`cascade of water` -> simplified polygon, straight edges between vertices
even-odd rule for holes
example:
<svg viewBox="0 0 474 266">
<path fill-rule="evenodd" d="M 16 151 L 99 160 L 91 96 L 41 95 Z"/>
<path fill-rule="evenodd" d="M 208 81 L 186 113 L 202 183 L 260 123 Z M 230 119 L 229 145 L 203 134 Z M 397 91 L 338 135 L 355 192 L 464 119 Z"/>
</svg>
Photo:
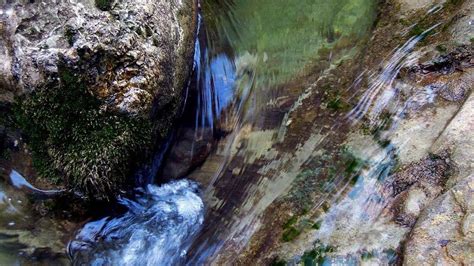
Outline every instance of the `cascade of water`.
<svg viewBox="0 0 474 266">
<path fill-rule="evenodd" d="M 328 212 L 320 218 L 320 229 L 312 236 L 314 241 L 320 241 L 325 244 L 331 245 L 335 242 L 344 244 L 338 247 L 341 253 L 353 253 L 360 249 L 373 250 L 380 248 L 381 244 L 396 249 L 406 233 L 406 229 L 401 229 L 391 224 L 384 213 L 393 201 L 392 193 L 390 185 L 391 171 L 396 164 L 396 155 L 401 146 L 392 144 L 383 147 L 374 140 L 368 142 L 366 138 L 360 152 L 364 161 L 365 166 L 357 175 L 356 182 L 347 191 L 340 189 L 341 193 L 334 196 L 332 200 L 332 205 Z M 441 24 L 436 24 L 419 35 L 413 37 L 393 52 L 389 59 L 382 64 L 380 71 L 364 72 L 357 78 L 355 83 L 360 83 L 363 77 L 367 75 L 368 83 L 367 89 L 363 91 L 359 101 L 345 117 L 355 124 L 360 123 L 363 118 L 368 119 L 371 128 L 378 128 L 384 123 L 383 112 L 389 112 L 392 123 L 382 133 L 380 138 L 390 140 L 390 135 L 400 126 L 399 122 L 408 111 L 415 106 L 421 106 L 432 102 L 436 96 L 436 88 L 426 87 L 421 90 L 411 90 L 402 98 L 400 94 L 402 90 L 397 82 L 400 71 L 404 68 L 416 65 L 423 53 L 415 50 L 415 46 Z M 345 256 L 332 256 L 324 263 L 333 264 L 351 264 Z M 389 252 L 378 254 L 378 259 L 388 264 L 395 256 Z"/>
<path fill-rule="evenodd" d="M 262 41 L 267 49 L 273 49 L 273 54 L 268 55 L 266 51 L 254 51 L 245 46 L 231 55 L 222 48 L 210 47 L 203 28 L 204 22 L 200 15 L 199 20 L 200 27 L 195 46 L 193 77 L 185 96 L 186 105 L 193 110 L 183 110 L 184 118 L 183 131 L 193 133 L 185 135 L 185 145 L 187 150 L 178 149 L 176 153 L 186 154 L 178 159 L 193 156 L 199 141 L 215 134 L 223 124 L 229 133 L 219 152 L 218 168 L 212 172 L 207 185 L 208 189 L 217 183 L 235 154 L 237 139 L 247 132 L 242 126 L 251 124 L 251 119 L 259 116 L 255 113 L 257 98 L 271 93 L 263 90 L 278 81 L 286 80 L 290 76 L 302 70 L 302 66 L 308 63 L 298 59 L 292 60 L 293 65 L 287 69 L 284 67 L 291 56 L 286 54 L 293 49 L 272 46 L 273 42 L 262 37 Z M 76 263 L 141 265 L 142 264 L 165 265 L 182 263 L 190 240 L 199 232 L 202 221 L 203 209 L 201 200 L 189 181 L 184 185 L 174 182 L 158 187 L 150 185 L 137 195 L 137 200 L 122 200 L 122 204 L 129 209 L 126 213 L 118 217 L 109 217 L 87 224 L 79 233 L 69 247 L 71 256 Z M 250 224 L 251 218 L 256 217 L 265 207 L 285 190 L 282 183 L 290 183 L 290 179 L 283 179 L 273 184 L 269 181 L 268 188 L 279 191 L 262 200 L 261 209 L 256 209 L 242 225 Z M 300 158 L 287 157 L 288 163 L 294 160 L 298 160 L 288 176 L 293 176 L 310 154 L 306 152 L 314 149 L 320 141 L 316 136 L 306 145 L 299 148 Z M 199 261 L 205 261 L 220 245 L 210 241 L 199 246 L 206 249 L 198 251 Z M 311 44 L 310 48 L 303 47 L 302 51 L 309 51 L 323 44 L 323 37 L 317 34 L 306 40 L 307 33 L 299 37 L 301 42 L 305 41 Z M 180 212 L 178 207 L 180 203 L 194 207 L 191 213 Z M 180 136 L 170 151 L 179 146 Z M 237 18 L 233 17 L 232 26 L 238 25 Z M 246 147 L 244 146 L 240 155 L 245 157 Z M 258 99 L 261 104 L 265 104 L 267 99 Z M 274 7 L 269 0 L 265 7 Z M 257 93 L 254 89 L 257 83 L 260 87 Z M 300 56 L 300 50 L 296 49 L 295 54 Z M 246 238 L 252 236 L 249 229 Z M 286 26 L 290 32 L 292 24 Z M 162 190 L 167 191 L 162 197 Z M 279 72 L 284 73 L 278 78 Z M 277 37 L 279 32 L 273 32 Z M 182 188 L 175 189 L 176 185 Z M 189 141 L 189 135 L 193 138 Z M 168 257 L 163 256 L 168 253 Z"/>
<path fill-rule="evenodd" d="M 89 263 L 95 265 L 111 264 L 132 265 L 169 265 L 180 263 L 183 259 L 194 235 L 198 232 L 204 218 L 204 206 L 199 194 L 198 184 L 189 180 L 172 181 L 159 187 L 152 184 L 154 178 L 146 177 L 141 177 L 141 184 L 150 184 L 143 189 L 138 189 L 135 200 L 121 198 L 118 202 L 129 211 L 117 217 L 107 217 L 86 224 L 69 244 L 69 254 L 75 264 Z M 210 139 L 216 127 L 215 123 L 231 102 L 233 95 L 236 69 L 234 63 L 223 53 L 211 57 L 205 42 L 202 16 L 198 16 L 199 27 L 195 45 L 193 77 L 189 84 L 185 95 L 183 115 L 189 115 L 194 117 L 193 126 L 193 137 L 192 144 L 188 147 L 192 158 L 196 142 L 203 138 Z M 151 173 L 155 173 L 162 163 L 164 150 L 157 154 Z M 189 117 L 184 117 L 184 125 L 188 128 Z M 174 141 L 170 139 L 167 145 Z"/>
<path fill-rule="evenodd" d="M 234 62 L 224 52 L 216 55 L 211 55 L 205 40 L 205 32 L 203 28 L 203 21 L 201 16 L 199 16 L 199 35 L 196 41 L 195 47 L 194 68 L 196 82 L 196 86 L 195 90 L 197 95 L 196 100 L 197 100 L 195 114 L 195 129 L 197 133 L 199 128 L 215 128 L 215 121 L 220 118 L 223 111 L 230 103 L 234 94 L 234 86 L 236 75 L 236 70 Z"/>
<path fill-rule="evenodd" d="M 193 236 L 198 231 L 203 221 L 204 205 L 199 195 L 198 185 L 194 182 L 186 180 L 181 180 L 168 183 L 161 186 L 148 185 L 144 191 L 140 191 L 136 200 L 120 199 L 120 203 L 128 209 L 126 213 L 117 217 L 106 217 L 99 220 L 87 223 L 70 243 L 68 249 L 74 264 L 80 265 L 84 264 L 101 265 L 174 265 L 182 261 L 191 242 Z"/>
<path fill-rule="evenodd" d="M 347 118 L 354 121 L 360 121 L 364 116 L 368 114 L 372 125 L 377 121 L 382 112 L 397 96 L 399 92 L 394 83 L 394 82 L 402 68 L 411 65 L 419 59 L 421 54 L 413 51 L 415 45 L 425 38 L 429 32 L 432 31 L 441 24 L 436 24 L 419 35 L 412 37 L 408 41 L 395 51 L 391 57 L 384 65 L 381 73 L 371 73 L 369 77 L 369 87 L 364 92 L 356 106 L 348 113 Z"/>
</svg>

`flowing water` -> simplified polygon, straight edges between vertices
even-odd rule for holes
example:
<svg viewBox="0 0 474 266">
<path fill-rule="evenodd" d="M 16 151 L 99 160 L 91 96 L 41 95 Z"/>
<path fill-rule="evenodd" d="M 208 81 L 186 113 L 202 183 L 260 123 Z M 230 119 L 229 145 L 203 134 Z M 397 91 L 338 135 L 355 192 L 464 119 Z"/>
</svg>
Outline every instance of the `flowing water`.
<svg viewBox="0 0 474 266">
<path fill-rule="evenodd" d="M 193 78 L 186 94 L 187 109 L 173 145 L 168 155 L 178 159 L 170 163 L 171 159 L 165 160 L 163 175 L 168 178 L 173 169 L 188 167 L 183 161 L 193 162 L 203 144 L 213 142 L 224 155 L 215 161 L 217 167 L 203 183 L 204 194 L 208 193 L 234 158 L 233 149 L 244 126 L 255 122 L 260 117 L 255 114 L 261 111 L 262 105 L 275 99 L 278 84 L 284 84 L 304 74 L 319 58 L 319 50 L 334 48 L 342 38 L 362 38 L 369 28 L 373 18 L 374 6 L 370 0 L 354 1 L 341 0 L 335 1 L 300 1 L 296 4 L 286 1 L 254 1 L 239 0 L 227 2 L 202 1 L 202 12 L 199 17 L 199 33 L 196 41 Z M 185 256 L 192 239 L 199 235 L 203 214 L 202 206 L 190 215 L 177 213 L 177 219 L 168 219 L 176 215 L 164 209 L 162 201 L 166 200 L 172 204 L 176 200 L 190 200 L 186 204 L 194 206 L 196 198 L 178 198 L 167 195 L 153 200 L 125 201 L 129 211 L 123 216 L 116 218 L 107 218 L 87 224 L 69 246 L 74 262 L 91 262 L 98 264 L 118 263 L 127 265 L 188 263 L 192 265 L 202 263 L 219 250 L 220 240 L 215 243 L 205 241 L 209 246 L 192 247 L 192 255 Z M 266 153 L 257 146 L 255 151 L 250 147 L 242 147 L 244 152 L 251 156 L 255 153 Z M 154 189 L 158 191 L 170 189 L 176 183 L 170 183 Z M 156 198 L 147 188 L 145 192 L 146 197 Z"/>
<path fill-rule="evenodd" d="M 183 118 L 165 150 L 159 154 L 158 175 L 145 178 L 147 184 L 135 190 L 134 197 L 117 199 L 125 211 L 120 214 L 108 216 L 86 223 L 68 244 L 68 253 L 74 264 L 111 265 L 197 265 L 218 261 L 231 263 L 246 247 L 255 233 L 265 229 L 269 209 L 285 206 L 294 212 L 310 213 L 322 207 L 326 209 L 322 215 L 311 217 L 308 223 L 318 223 L 319 230 L 307 238 L 301 250 L 309 249 L 316 242 L 331 244 L 334 239 L 344 239 L 341 249 L 370 250 L 400 231 L 385 231 L 380 216 L 385 206 L 383 184 L 396 162 L 397 147 L 391 144 L 382 146 L 380 139 L 389 141 L 406 109 L 432 101 L 436 92 L 429 88 L 422 92 L 401 97 L 395 79 L 402 68 L 409 65 L 422 55 L 413 49 L 436 25 L 402 45 L 377 69 L 358 69 L 353 73 L 339 73 L 341 77 L 331 76 L 331 71 L 352 60 L 362 49 L 375 19 L 376 0 L 258 0 L 202 0 L 200 4 L 199 25 L 195 48 L 193 76 L 185 95 Z M 388 112 L 394 121 L 379 137 L 358 134 L 362 121 L 368 121 L 369 129 L 378 129 L 385 123 L 383 114 Z M 30 186 L 16 172 L 12 172 L 10 181 L 13 185 L 26 187 L 32 194 L 53 195 L 58 191 L 42 191 Z M 11 198 L 3 196 L 1 204 L 3 212 L 18 213 Z M 358 259 L 335 257 L 326 260 L 333 263 L 354 264 Z M 393 252 L 385 251 L 378 257 L 386 263 L 393 259 Z M 9 237 L 13 231 L 8 228 L 14 220 L 4 220 Z M 12 248 L 0 242 L 2 249 L 18 251 L 24 247 Z M 153 180 L 171 180 L 160 185 L 154 184 Z M 345 74 L 350 83 L 339 82 Z M 21 219 L 31 219 L 26 213 Z"/>
<path fill-rule="evenodd" d="M 148 185 L 145 190 L 140 192 L 136 200 L 120 199 L 120 203 L 129 209 L 126 213 L 118 217 L 107 217 L 86 224 L 69 245 L 70 254 L 74 263 L 81 264 L 104 265 L 172 265 L 184 260 L 193 235 L 198 232 L 203 221 L 204 206 L 200 197 L 197 184 L 187 180 L 181 180 L 168 183 L 159 187 L 152 185 Z"/>
</svg>

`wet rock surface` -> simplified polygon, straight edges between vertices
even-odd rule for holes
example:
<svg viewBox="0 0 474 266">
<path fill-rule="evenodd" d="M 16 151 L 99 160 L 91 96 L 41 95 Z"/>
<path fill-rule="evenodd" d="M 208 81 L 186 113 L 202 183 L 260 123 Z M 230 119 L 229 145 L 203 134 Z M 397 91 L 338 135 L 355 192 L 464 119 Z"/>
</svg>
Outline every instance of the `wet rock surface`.
<svg viewBox="0 0 474 266">
<path fill-rule="evenodd" d="M 75 190 L 91 198 L 100 199 L 112 198 L 133 182 L 129 178 L 141 164 L 150 159 L 151 153 L 160 146 L 173 124 L 182 100 L 182 92 L 189 74 L 193 50 L 196 19 L 196 10 L 193 1 L 75 1 L 2 1 L 0 12 L 0 57 L 2 64 L 0 71 L 0 101 L 9 107 L 5 113 L 12 117 L 8 125 L 3 123 L 7 131 L 24 133 L 10 139 L 28 147 L 21 150 L 23 157 L 33 156 L 33 168 L 44 179 Z"/>
<path fill-rule="evenodd" d="M 294 105 L 281 111 L 286 114 L 278 131 L 279 143 L 245 167 L 235 158 L 217 182 L 215 191 L 222 191 L 208 200 L 218 205 L 218 214 L 241 218 L 242 226 L 234 226 L 231 237 L 215 259 L 219 263 L 233 259 L 238 253 L 238 263 L 277 263 L 310 265 L 315 262 L 385 264 L 403 263 L 404 245 L 426 210 L 457 182 L 458 171 L 469 174 L 472 154 L 469 137 L 462 139 L 453 136 L 469 135 L 472 126 L 469 109 L 473 80 L 472 41 L 465 41 L 473 33 L 466 18 L 471 16 L 472 5 L 471 1 L 385 1 L 381 4 L 379 19 L 364 54 L 357 58 L 356 62 L 363 62 L 364 72 L 349 60 L 323 73 L 313 85 L 297 84 L 307 88 L 304 92 L 288 89 L 283 93 Z M 335 104 L 327 87 L 331 89 L 347 86 L 353 93 L 361 92 L 360 98 L 346 100 L 347 95 L 339 90 L 341 102 Z M 236 139 L 249 141 L 255 137 L 249 132 L 258 131 L 258 125 L 247 131 L 242 130 Z M 362 72 L 352 85 L 340 77 Z M 362 135 L 358 148 L 353 149 L 351 139 L 352 134 Z M 226 188 L 239 187 L 245 183 L 245 190 L 231 191 L 232 199 L 226 194 Z M 211 159 L 203 165 L 202 172 L 213 173 L 212 168 Z M 350 118 L 360 125 L 350 129 L 345 119 Z M 281 163 L 288 153 L 293 156 L 291 162 Z M 237 210 L 240 215 L 249 209 L 249 215 L 238 216 L 233 210 Z M 243 197 L 245 204 L 238 205 L 237 197 Z M 270 135 L 265 140 L 270 141 L 278 137 Z M 353 110 L 348 110 L 345 104 L 354 105 Z M 260 182 L 254 188 L 248 182 Z M 457 261 L 465 261 L 460 254 Z M 294 169 L 299 172 L 293 179 Z M 285 186 L 285 191 L 278 190 L 281 186 Z M 268 111 L 261 116 L 271 116 Z M 203 178 L 197 170 L 197 178 Z M 301 96 L 296 101 L 294 94 Z"/>
<path fill-rule="evenodd" d="M 386 109 L 392 116 L 391 123 L 377 136 L 387 140 L 396 147 L 399 165 L 385 183 L 385 188 L 369 197 L 382 198 L 383 211 L 374 224 L 364 232 L 363 225 L 351 231 L 338 229 L 323 242 L 336 246 L 334 254 L 327 256 L 329 260 L 342 262 L 359 257 L 368 263 L 388 263 L 383 253 L 388 250 L 396 251 L 398 263 L 427 265 L 438 264 L 472 264 L 472 250 L 467 243 L 471 241 L 466 233 L 459 233 L 462 227 L 459 217 L 469 217 L 471 211 L 453 203 L 453 192 L 462 187 L 467 196 L 464 200 L 472 202 L 472 189 L 468 185 L 472 180 L 472 139 L 467 132 L 473 130 L 472 116 L 473 50 L 472 43 L 466 45 L 459 39 L 451 39 L 451 32 L 461 27 L 467 29 L 460 18 L 464 15 L 454 15 L 454 18 L 448 19 L 450 26 L 441 30 L 439 34 L 419 43 L 411 54 L 400 62 L 403 66 L 394 77 L 394 82 L 386 87 L 378 100 L 383 102 L 383 97 L 390 97 L 389 88 L 394 87 L 405 105 L 401 116 L 393 105 L 387 104 Z M 472 3 L 462 1 L 454 8 L 451 2 L 444 7 L 450 12 L 471 15 Z M 371 125 L 380 118 L 380 102 L 370 107 L 368 114 Z M 378 232 L 384 232 L 387 238 L 372 245 L 371 237 L 378 236 Z M 375 204 L 370 204 L 362 214 L 370 218 Z M 464 33 L 472 36 L 473 32 L 472 28 Z M 349 212 L 353 216 L 341 216 L 335 220 L 355 216 Z M 419 12 L 418 7 L 407 14 Z M 367 259 L 366 253 L 370 255 L 376 259 Z M 451 240 L 453 245 L 448 250 L 447 246 Z M 375 31 L 381 35 L 379 26 Z M 425 11 L 432 6 L 426 5 Z M 354 251 L 354 246 L 361 246 Z M 341 235 L 338 230 L 346 233 Z"/>
<path fill-rule="evenodd" d="M 381 2 L 379 19 L 372 38 L 362 40 L 356 45 L 346 36 L 339 38 L 335 32 L 329 34 L 330 43 L 338 39 L 332 50 L 321 49 L 317 59 L 296 81 L 290 81 L 269 91 L 258 91 L 245 105 L 247 116 L 220 122 L 229 126 L 226 134 L 207 160 L 209 141 L 196 142 L 194 134 L 184 132 L 179 144 L 171 152 L 165 173 L 170 176 L 180 176 L 199 166 L 189 177 L 203 183 L 204 199 L 209 207 L 203 230 L 187 254 L 190 261 L 220 264 L 293 264 L 312 265 L 325 262 L 351 264 L 394 264 L 457 263 L 472 264 L 472 207 L 472 137 L 473 128 L 472 117 L 473 51 L 472 40 L 466 39 L 472 32 L 469 22 L 472 1 L 429 1 L 390 0 Z M 126 113 L 130 117 L 138 117 L 149 111 L 134 108 L 135 89 L 130 98 L 114 88 L 114 101 L 101 102 L 100 108 Z M 250 67 L 238 75 L 254 78 Z M 197 144 L 197 155 L 185 148 L 191 144 Z M 259 56 L 246 53 L 246 57 L 257 64 Z M 7 92 L 2 99 L 10 99 L 14 92 Z M 115 5 L 104 6 L 113 14 Z M 13 79 L 7 77 L 1 81 L 10 84 Z M 24 82 L 32 82 L 31 77 L 24 77 Z M 354 46 L 367 48 L 363 50 L 353 50 Z M 14 141 L 3 142 L 11 146 Z"/>
</svg>

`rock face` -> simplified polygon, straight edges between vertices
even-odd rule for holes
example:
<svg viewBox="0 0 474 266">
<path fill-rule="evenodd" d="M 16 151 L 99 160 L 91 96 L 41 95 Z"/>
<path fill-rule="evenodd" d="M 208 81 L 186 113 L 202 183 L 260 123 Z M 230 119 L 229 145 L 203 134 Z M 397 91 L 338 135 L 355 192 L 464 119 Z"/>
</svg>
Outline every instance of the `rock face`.
<svg viewBox="0 0 474 266">
<path fill-rule="evenodd" d="M 98 2 L 83 0 L 76 3 L 65 1 L 36 1 L 32 3 L 3 5 L 0 15 L 2 42 L 0 47 L 2 54 L 2 82 L 12 85 L 6 88 L 14 91 L 15 95 L 30 92 L 40 87 L 58 72 L 61 64 L 80 70 L 89 86 L 89 91 L 102 101 L 105 108 L 112 108 L 126 113 L 147 115 L 151 109 L 153 99 L 157 98 L 165 103 L 163 98 L 172 99 L 180 90 L 174 82 L 183 63 L 183 53 L 189 53 L 189 36 L 194 30 L 183 23 L 192 23 L 189 17 L 193 8 L 184 1 L 102 1 L 111 3 L 108 12 L 97 8 Z"/>
<path fill-rule="evenodd" d="M 79 1 L 19 1 L 12 4 L 8 1 L 0 1 L 0 62 L 0 102 L 16 105 L 13 111 L 16 123 L 26 135 L 29 144 L 40 175 L 47 177 L 55 176 L 81 192 L 102 196 L 116 193 L 126 181 L 132 168 L 149 156 L 148 152 L 159 144 L 169 130 L 181 104 L 181 98 L 192 60 L 196 11 L 193 1 L 146 1 L 83 0 Z"/>
<path fill-rule="evenodd" d="M 458 113 L 449 124 L 432 147 L 432 152 L 438 152 L 443 149 L 450 150 L 452 159 L 457 168 L 457 173 L 450 178 L 447 185 L 449 189 L 426 207 L 419 217 L 405 245 L 404 261 L 407 265 L 418 264 L 424 265 L 443 264 L 450 264 L 472 265 L 474 261 L 474 249 L 472 245 L 474 241 L 473 200 L 474 190 L 473 160 L 473 139 L 470 134 L 474 129 L 473 112 L 474 97 L 472 93 Z"/>
<path fill-rule="evenodd" d="M 453 160 L 456 162 L 458 172 L 457 177 L 453 177 L 450 181 L 451 186 L 456 182 L 472 173 L 474 168 L 474 158 L 473 154 L 474 148 L 474 139 L 472 136 L 472 132 L 474 129 L 474 96 L 471 91 L 471 94 L 464 104 L 462 108 L 456 116 L 451 121 L 447 127 L 430 149 L 434 153 L 438 153 L 440 150 L 447 149 L 451 151 Z"/>
<path fill-rule="evenodd" d="M 351 68 L 349 59 L 321 76 L 313 77 L 316 82 L 302 92 L 295 90 L 277 95 L 295 105 L 290 108 L 278 107 L 285 117 L 281 122 L 273 112 L 258 112 L 267 133 L 274 124 L 280 125 L 277 137 L 270 133 L 265 139 L 256 138 L 259 126 L 257 122 L 247 132 L 239 131 L 235 143 L 237 154 L 219 176 L 208 182 L 214 187 L 208 195 L 210 204 L 209 224 L 198 243 L 205 243 L 214 237 L 225 243 L 215 258 L 210 259 L 213 263 L 256 264 L 283 264 L 286 259 L 289 265 L 299 264 L 310 265 L 320 262 L 323 253 L 337 264 L 363 264 L 372 257 L 379 260 L 377 265 L 390 265 L 397 258 L 403 258 L 403 245 L 422 214 L 436 199 L 445 195 L 457 170 L 461 171 L 473 156 L 467 138 L 441 137 L 451 131 L 459 135 L 470 136 L 469 115 L 464 107 L 472 89 L 473 74 L 472 47 L 472 28 L 466 19 L 470 18 L 472 1 L 388 0 L 381 1 L 379 19 L 367 48 L 355 61 L 360 62 L 360 68 Z M 353 130 L 365 137 L 359 143 L 363 151 L 360 156 L 347 156 L 346 148 L 353 148 L 344 140 Z M 190 176 L 204 182 L 218 170 L 208 159 L 203 167 Z M 345 95 L 336 89 L 341 87 L 360 95 L 360 102 L 347 100 Z M 246 156 L 244 152 L 252 152 L 250 143 L 256 140 L 259 144 L 270 143 L 267 147 L 260 146 L 256 157 Z M 340 125 L 346 122 L 331 117 L 343 117 L 352 119 L 350 129 Z M 361 76 L 344 83 L 344 78 L 361 72 Z M 451 145 L 433 149 L 433 144 L 438 141 Z M 359 119 L 361 128 L 352 127 L 352 122 Z M 227 156 L 225 152 L 216 152 L 215 158 Z M 346 101 L 352 106 L 353 110 L 344 110 Z M 330 98 L 331 91 L 337 93 L 338 98 Z M 316 132 L 323 135 L 322 140 L 317 139 Z M 279 145 L 271 144 L 277 138 Z M 291 159 L 284 161 L 288 153 Z"/>
<path fill-rule="evenodd" d="M 474 248 L 472 244 L 474 243 L 474 201 L 473 197 L 474 193 L 474 175 L 470 175 L 437 199 L 425 209 L 419 218 L 406 244 L 404 256 L 404 265 L 474 265 Z"/>
</svg>

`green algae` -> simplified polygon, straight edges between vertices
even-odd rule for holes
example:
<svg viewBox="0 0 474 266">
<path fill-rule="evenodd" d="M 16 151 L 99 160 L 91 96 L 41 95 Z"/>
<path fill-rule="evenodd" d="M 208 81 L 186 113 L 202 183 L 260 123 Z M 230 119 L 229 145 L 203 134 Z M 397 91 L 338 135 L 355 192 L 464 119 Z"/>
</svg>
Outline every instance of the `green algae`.
<svg viewBox="0 0 474 266">
<path fill-rule="evenodd" d="M 294 215 L 283 225 L 284 230 L 285 229 L 291 228 L 294 224 L 296 224 L 298 220 L 298 216 Z"/>
<path fill-rule="evenodd" d="M 317 222 L 312 225 L 312 229 L 319 230 L 321 228 L 322 222 L 323 221 L 319 221 Z"/>
<path fill-rule="evenodd" d="M 287 265 L 287 261 L 282 259 L 278 257 L 276 257 L 270 264 L 270 266 L 285 266 Z"/>
</svg>

